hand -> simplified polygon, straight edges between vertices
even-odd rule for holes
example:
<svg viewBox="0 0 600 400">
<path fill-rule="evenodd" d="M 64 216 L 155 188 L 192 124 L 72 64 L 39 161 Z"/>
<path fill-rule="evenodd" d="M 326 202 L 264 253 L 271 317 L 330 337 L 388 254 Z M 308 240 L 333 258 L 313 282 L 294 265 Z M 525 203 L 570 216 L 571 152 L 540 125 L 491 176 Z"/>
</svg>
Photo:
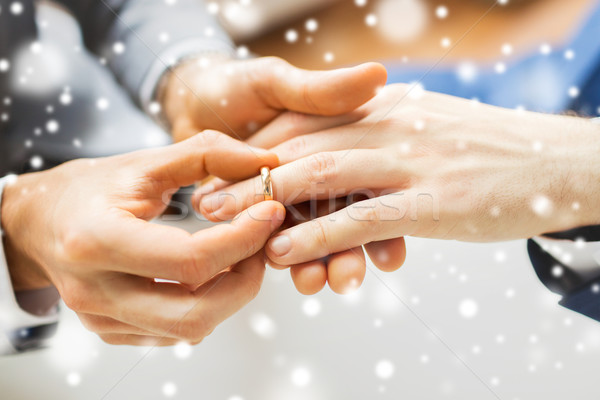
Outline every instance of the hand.
<svg viewBox="0 0 600 400">
<path fill-rule="evenodd" d="M 15 290 L 39 288 L 51 284 L 56 286 L 67 306 L 76 311 L 83 324 L 108 343 L 143 345 L 169 345 L 181 340 L 197 343 L 219 324 L 253 298 L 260 288 L 264 271 L 263 247 L 268 238 L 283 222 L 285 210 L 281 204 L 269 200 L 246 210 L 230 224 L 220 225 L 191 234 L 177 228 L 146 222 L 162 213 L 176 190 L 210 174 L 227 179 L 240 179 L 257 174 L 262 165 L 276 166 L 278 158 L 272 153 L 251 147 L 218 132 L 206 131 L 185 142 L 159 149 L 153 149 L 102 159 L 73 161 L 44 172 L 23 175 L 6 189 L 2 206 L 2 217 L 8 261 Z M 155 282 L 154 277 L 182 283 Z"/>
<path fill-rule="evenodd" d="M 169 77 L 165 88 L 159 96 L 166 115 L 172 126 L 172 133 L 175 141 L 181 141 L 205 129 L 215 129 L 241 140 L 247 139 L 257 130 L 286 110 L 311 114 L 329 116 L 350 112 L 373 97 L 378 89 L 384 85 L 387 77 L 386 71 L 380 64 L 368 63 L 352 68 L 339 69 L 331 71 L 309 71 L 296 68 L 281 59 L 270 57 L 246 60 L 233 60 L 213 57 L 190 61 L 178 66 Z M 254 146 L 269 147 L 282 141 L 285 137 L 272 136 L 263 142 L 252 142 Z"/>
<path fill-rule="evenodd" d="M 448 96 L 431 93 L 413 93 L 407 85 L 393 85 L 386 88 L 357 112 L 364 117 L 359 121 L 348 125 L 294 138 L 272 149 L 284 165 L 272 171 L 275 198 L 287 205 L 311 200 L 347 196 L 358 191 L 370 197 L 331 214 L 282 231 L 268 242 L 266 253 L 271 261 L 282 266 L 308 262 L 367 243 L 409 235 L 423 237 L 469 241 L 496 241 L 523 238 L 600 222 L 600 178 L 600 127 L 587 121 L 571 117 L 546 115 L 498 108 Z M 225 218 L 255 203 L 260 185 L 257 178 L 236 184 L 203 197 L 199 206 L 203 214 Z"/>
</svg>

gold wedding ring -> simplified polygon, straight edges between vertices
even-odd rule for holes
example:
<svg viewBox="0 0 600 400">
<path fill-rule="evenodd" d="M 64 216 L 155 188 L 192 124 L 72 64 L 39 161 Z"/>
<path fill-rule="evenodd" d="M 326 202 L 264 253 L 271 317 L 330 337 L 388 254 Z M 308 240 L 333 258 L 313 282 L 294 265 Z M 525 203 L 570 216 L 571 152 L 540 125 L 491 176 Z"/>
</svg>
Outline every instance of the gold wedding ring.
<svg viewBox="0 0 600 400">
<path fill-rule="evenodd" d="M 264 198 L 265 201 L 272 200 L 273 200 L 273 190 L 270 172 L 270 168 L 265 166 L 261 168 L 260 172 Z"/>
</svg>

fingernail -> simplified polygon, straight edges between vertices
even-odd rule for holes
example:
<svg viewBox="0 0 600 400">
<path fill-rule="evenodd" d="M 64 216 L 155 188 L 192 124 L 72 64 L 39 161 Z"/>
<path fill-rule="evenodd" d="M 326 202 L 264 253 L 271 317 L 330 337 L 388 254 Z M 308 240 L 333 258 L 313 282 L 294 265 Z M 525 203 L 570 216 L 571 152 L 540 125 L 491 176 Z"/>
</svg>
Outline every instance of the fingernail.
<svg viewBox="0 0 600 400">
<path fill-rule="evenodd" d="M 211 195 L 201 198 L 200 203 L 200 209 L 212 213 L 214 213 L 220 209 L 223 205 L 225 201 L 226 197 L 224 195 L 214 194 L 216 195 Z"/>
<path fill-rule="evenodd" d="M 271 251 L 276 255 L 280 257 L 285 255 L 290 251 L 292 247 L 292 243 L 290 239 L 287 235 L 279 235 L 270 240 L 268 245 Z"/>
<path fill-rule="evenodd" d="M 197 195 L 202 196 L 207 195 L 214 192 L 216 188 L 214 184 L 212 183 L 205 183 L 198 186 L 195 192 Z"/>
</svg>

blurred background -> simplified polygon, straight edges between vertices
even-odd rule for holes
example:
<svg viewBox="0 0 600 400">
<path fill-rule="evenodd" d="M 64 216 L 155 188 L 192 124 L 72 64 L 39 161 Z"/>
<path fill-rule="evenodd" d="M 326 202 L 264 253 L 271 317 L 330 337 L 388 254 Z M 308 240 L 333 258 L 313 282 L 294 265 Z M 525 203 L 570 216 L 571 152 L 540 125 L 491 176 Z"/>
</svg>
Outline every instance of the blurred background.
<svg viewBox="0 0 600 400">
<path fill-rule="evenodd" d="M 354 294 L 339 297 L 327 289 L 309 298 L 296 293 L 287 271 L 268 270 L 262 292 L 249 306 L 217 328 L 202 344 L 194 347 L 182 344 L 174 348 L 137 348 L 108 346 L 81 326 L 75 314 L 63 307 L 59 331 L 50 349 L 0 359 L 1 399 L 161 399 L 165 398 L 242 400 L 301 399 L 492 399 L 515 400 L 540 399 L 597 399 L 600 395 L 595 379 L 600 353 L 600 324 L 560 307 L 557 298 L 538 281 L 529 262 L 524 241 L 493 244 L 469 244 L 407 238 L 407 263 L 399 271 L 387 275 L 370 266 L 363 287 Z M 581 102 L 580 82 L 573 81 L 568 71 L 585 58 L 585 47 L 578 38 L 598 4 L 591 0 L 523 0 L 497 1 L 473 0 L 224 0 L 205 3 L 236 40 L 238 56 L 276 55 L 305 68 L 333 68 L 377 59 L 390 68 L 390 81 L 417 82 L 425 87 L 506 106 L 546 111 L 573 109 L 592 115 L 600 114 L 600 105 Z M 60 151 L 52 131 L 60 128 L 63 142 L 80 149 L 82 156 L 123 151 L 141 146 L 166 144 L 170 138 L 140 112 L 136 118 L 143 119 L 148 129 L 125 136 L 121 115 L 134 109 L 109 77 L 101 60 L 84 52 L 75 23 L 51 2 L 37 5 L 43 55 L 33 52 L 40 66 L 29 78 L 60 88 L 60 95 L 38 100 L 43 127 L 18 149 L 40 155 L 43 148 Z M 81 137 L 85 127 L 58 125 L 63 107 L 79 107 L 95 134 Z M 89 63 L 90 77 L 82 81 L 69 76 L 69 64 Z M 207 225 L 194 215 L 173 223 L 193 231 Z M 523 74 L 523 66 L 528 60 L 537 67 Z M 42 157 L 29 162 L 39 168 Z"/>
</svg>

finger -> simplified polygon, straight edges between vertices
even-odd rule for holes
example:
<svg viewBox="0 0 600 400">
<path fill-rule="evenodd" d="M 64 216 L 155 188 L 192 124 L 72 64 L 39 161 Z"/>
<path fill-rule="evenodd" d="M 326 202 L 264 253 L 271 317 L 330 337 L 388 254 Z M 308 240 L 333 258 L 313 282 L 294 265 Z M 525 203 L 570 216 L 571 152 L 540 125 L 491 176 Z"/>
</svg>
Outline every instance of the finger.
<svg viewBox="0 0 600 400">
<path fill-rule="evenodd" d="M 89 262 L 89 259 L 102 259 L 116 271 L 146 277 L 173 280 L 193 286 L 205 282 L 223 269 L 249 257 L 263 247 L 270 235 L 281 225 L 285 218 L 285 209 L 280 203 L 270 201 L 259 204 L 243 212 L 231 224 L 222 224 L 197 232 L 192 235 L 178 228 L 150 223 L 120 212 L 112 221 L 94 229 L 91 240 L 78 236 L 76 240 L 83 249 L 75 250 L 79 254 L 73 261 Z"/>
<path fill-rule="evenodd" d="M 125 345 L 138 346 L 157 347 L 172 346 L 178 344 L 180 341 L 166 337 L 151 335 L 120 334 L 116 333 L 111 333 L 109 334 L 101 334 L 100 337 L 105 343 L 113 345 Z"/>
<path fill-rule="evenodd" d="M 363 245 L 370 242 L 384 240 L 411 235 L 416 229 L 418 223 L 420 229 L 427 229 L 431 219 L 435 224 L 435 219 L 428 217 L 424 214 L 418 218 L 412 213 L 421 207 L 423 214 L 433 206 L 426 204 L 414 204 L 420 194 L 415 191 L 408 191 L 383 196 L 355 203 L 339 211 L 296 226 L 279 233 L 269 240 L 266 247 L 266 252 L 269 259 L 278 264 L 285 265 L 293 265 L 317 259 L 339 252 Z"/>
<path fill-rule="evenodd" d="M 336 127 L 353 123 L 366 116 L 366 112 L 356 110 L 337 116 L 330 116 L 332 117 L 305 114 L 293 112 L 285 112 L 272 121 L 258 132 L 249 138 L 246 142 L 252 146 L 264 148 L 271 148 L 297 136 L 313 133 Z"/>
<path fill-rule="evenodd" d="M 101 315 L 97 315 L 86 313 L 77 313 L 78 316 L 84 327 L 90 331 L 100 335 L 101 334 L 122 334 L 127 335 L 131 334 L 140 335 L 153 335 L 153 333 L 149 331 L 117 320 L 113 318 Z"/>
<path fill-rule="evenodd" d="M 381 241 L 377 241 L 365 244 L 364 247 L 369 257 L 375 266 L 381 270 L 387 272 L 391 272 L 400 268 L 403 264 L 406 258 L 406 250 L 405 241 L 403 237 Z"/>
<path fill-rule="evenodd" d="M 281 166 L 271 171 L 274 199 L 286 205 L 299 203 L 308 200 L 334 198 L 346 195 L 354 190 L 394 188 L 400 189 L 406 187 L 411 176 L 409 170 L 402 171 L 396 160 L 391 159 L 391 155 L 383 154 L 379 151 L 358 149 L 349 152 L 343 151 L 316 154 Z M 204 196 L 196 207 L 206 218 L 215 221 L 228 219 L 263 199 L 262 182 L 260 176 L 233 185 L 223 190 Z M 393 167 L 394 174 L 389 173 Z"/>
<path fill-rule="evenodd" d="M 174 337 L 192 343 L 200 341 L 211 333 L 217 325 L 232 315 L 256 296 L 262 283 L 264 275 L 264 253 L 260 252 L 241 262 L 228 271 L 219 274 L 195 291 L 186 290 L 182 285 L 170 283 L 159 283 L 146 279 L 130 276 L 113 282 L 109 289 L 114 296 L 108 311 L 117 319 L 162 336 Z"/>
<path fill-rule="evenodd" d="M 177 188 L 190 185 L 199 180 L 209 175 L 214 175 L 227 180 L 238 180 L 258 174 L 261 167 L 266 166 L 273 168 L 278 164 L 277 155 L 263 149 L 256 148 L 216 131 L 206 130 L 186 140 L 176 144 L 156 149 L 142 150 L 137 153 L 136 162 L 144 166 L 152 178 L 163 184 L 158 190 L 162 191 L 166 188 Z"/>
<path fill-rule="evenodd" d="M 290 269 L 290 273 L 294 284 L 296 288 L 301 294 L 310 295 L 318 293 L 325 285 L 327 281 L 327 268 L 324 262 L 320 260 L 316 260 L 292 266 Z"/>
<path fill-rule="evenodd" d="M 317 115 L 339 115 L 353 110 L 373 97 L 379 88 L 383 87 L 387 79 L 387 72 L 381 64 L 373 63 L 366 63 L 350 68 L 345 68 L 328 71 L 310 71 L 299 69 L 280 59 L 269 57 L 256 60 L 252 65 L 253 84 L 256 92 L 260 94 L 264 101 L 273 108 Z"/>
<path fill-rule="evenodd" d="M 364 254 L 362 248 L 358 247 L 330 255 L 327 270 L 327 280 L 330 287 L 335 293 L 342 294 L 347 294 L 359 288 L 363 281 L 366 273 L 366 263 Z"/>
</svg>

